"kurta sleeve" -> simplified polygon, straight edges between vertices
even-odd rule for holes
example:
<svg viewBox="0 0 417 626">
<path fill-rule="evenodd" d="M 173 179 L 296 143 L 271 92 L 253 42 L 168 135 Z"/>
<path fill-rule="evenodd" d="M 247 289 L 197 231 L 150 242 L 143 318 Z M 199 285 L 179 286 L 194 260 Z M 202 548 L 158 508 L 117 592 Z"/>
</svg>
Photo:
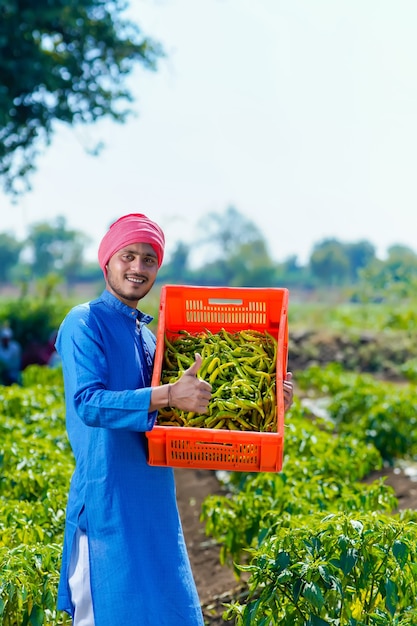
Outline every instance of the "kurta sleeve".
<svg viewBox="0 0 417 626">
<path fill-rule="evenodd" d="M 61 326 L 57 341 L 57 350 L 63 361 L 64 376 L 66 380 L 66 392 L 78 416 L 87 426 L 143 432 L 151 430 L 155 422 L 157 411 L 149 413 L 152 388 L 143 386 L 144 376 L 139 376 L 146 364 L 140 352 L 140 348 L 136 335 L 136 321 L 128 319 L 115 312 L 110 321 L 101 319 L 99 312 L 93 311 L 86 305 L 73 308 Z M 106 328 L 102 326 L 111 324 L 112 329 Z M 134 358 L 135 368 L 130 367 Z"/>
</svg>

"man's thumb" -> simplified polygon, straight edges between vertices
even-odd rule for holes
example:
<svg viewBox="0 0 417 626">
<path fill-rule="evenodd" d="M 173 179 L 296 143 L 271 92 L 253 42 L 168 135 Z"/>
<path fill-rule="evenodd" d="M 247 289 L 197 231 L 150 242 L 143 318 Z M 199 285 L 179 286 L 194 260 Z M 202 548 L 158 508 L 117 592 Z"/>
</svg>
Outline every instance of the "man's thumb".
<svg viewBox="0 0 417 626">
<path fill-rule="evenodd" d="M 199 353 L 195 353 L 195 361 L 188 369 L 184 371 L 184 375 L 193 376 L 197 376 L 197 375 L 202 363 L 202 358 L 200 354 Z"/>
</svg>

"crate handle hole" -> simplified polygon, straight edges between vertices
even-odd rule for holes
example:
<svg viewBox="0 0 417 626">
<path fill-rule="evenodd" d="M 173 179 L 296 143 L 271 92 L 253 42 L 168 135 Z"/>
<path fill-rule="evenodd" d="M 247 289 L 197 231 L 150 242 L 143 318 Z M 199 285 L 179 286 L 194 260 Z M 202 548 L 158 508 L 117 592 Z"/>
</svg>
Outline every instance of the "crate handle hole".
<svg viewBox="0 0 417 626">
<path fill-rule="evenodd" d="M 210 303 L 208 304 L 227 305 L 233 305 L 242 306 L 243 304 L 243 300 L 241 299 L 218 298 L 217 298 L 209 298 L 208 302 Z"/>
</svg>

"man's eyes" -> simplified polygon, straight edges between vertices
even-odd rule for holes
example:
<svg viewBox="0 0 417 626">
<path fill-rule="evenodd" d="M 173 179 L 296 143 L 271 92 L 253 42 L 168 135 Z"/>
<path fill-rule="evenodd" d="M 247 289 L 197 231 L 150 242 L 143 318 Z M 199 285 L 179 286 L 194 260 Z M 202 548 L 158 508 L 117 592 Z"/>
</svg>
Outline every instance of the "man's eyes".
<svg viewBox="0 0 417 626">
<path fill-rule="evenodd" d="M 151 256 L 147 257 L 145 257 L 143 258 L 143 262 L 147 264 L 152 265 L 157 263 L 157 259 Z M 131 262 L 136 259 L 135 258 L 135 257 L 136 256 L 128 254 L 130 255 L 123 255 L 123 260 L 127 262 Z"/>
</svg>

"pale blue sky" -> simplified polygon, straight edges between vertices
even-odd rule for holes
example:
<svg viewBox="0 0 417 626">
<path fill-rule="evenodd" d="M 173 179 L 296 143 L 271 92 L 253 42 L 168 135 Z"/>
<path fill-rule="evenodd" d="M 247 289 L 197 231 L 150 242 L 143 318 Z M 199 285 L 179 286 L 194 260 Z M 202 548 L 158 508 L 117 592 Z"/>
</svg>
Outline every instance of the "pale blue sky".
<svg viewBox="0 0 417 626">
<path fill-rule="evenodd" d="M 178 238 L 191 243 L 196 224 L 209 212 L 221 213 L 230 205 L 255 222 L 268 241 L 272 257 L 279 261 L 295 253 L 303 263 L 314 244 L 329 236 L 345 241 L 371 240 L 382 257 L 389 245 L 400 242 L 416 250 L 417 173 L 417 2 L 413 0 L 200 0 L 132 0 L 130 13 L 145 33 L 162 42 L 168 55 L 155 74 L 137 70 L 129 83 L 137 98 L 134 106 L 139 115 L 124 126 L 106 123 L 83 129 L 60 129 L 43 158 L 33 179 L 33 190 L 15 206 L 0 193 L 1 227 L 23 237 L 28 224 L 65 214 L 69 226 L 84 231 L 94 239 L 87 256 L 95 259 L 95 250 L 110 221 L 126 212 L 145 212 L 164 227 L 170 251 Z M 88 156 L 82 146 L 102 139 L 107 146 L 98 159 Z"/>
</svg>

